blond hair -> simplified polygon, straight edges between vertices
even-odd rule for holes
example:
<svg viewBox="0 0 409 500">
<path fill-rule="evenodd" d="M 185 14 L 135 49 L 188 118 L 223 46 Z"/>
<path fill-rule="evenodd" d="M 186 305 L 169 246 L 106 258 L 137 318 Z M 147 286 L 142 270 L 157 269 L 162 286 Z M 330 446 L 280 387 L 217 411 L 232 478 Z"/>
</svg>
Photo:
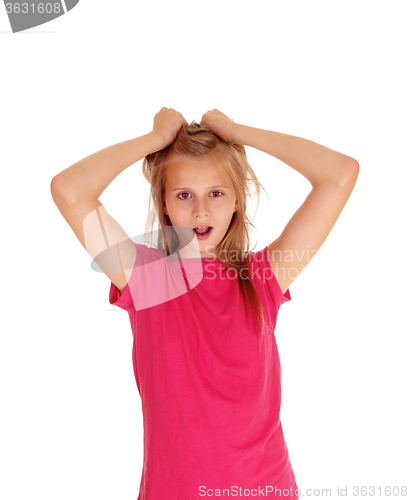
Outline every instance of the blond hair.
<svg viewBox="0 0 409 500">
<path fill-rule="evenodd" d="M 260 188 L 266 192 L 248 162 L 244 145 L 236 144 L 229 144 L 218 137 L 205 125 L 200 125 L 194 121 L 189 125 L 183 125 L 174 142 L 162 150 L 147 155 L 143 160 L 142 171 L 145 178 L 150 184 L 149 208 L 145 228 L 145 234 L 150 234 L 157 219 L 160 229 L 158 239 L 158 249 L 168 255 L 175 251 L 179 242 L 175 230 L 168 230 L 172 225 L 168 215 L 163 212 L 166 178 L 166 167 L 176 156 L 199 160 L 205 156 L 215 160 L 215 164 L 221 174 L 230 178 L 234 187 L 237 203 L 237 210 L 233 215 L 230 225 L 224 237 L 216 247 L 217 255 L 224 255 L 223 262 L 227 269 L 234 268 L 238 275 L 238 284 L 241 297 L 245 305 L 246 318 L 248 318 L 247 305 L 251 305 L 255 316 L 261 345 L 263 328 L 266 324 L 259 294 L 250 277 L 249 270 L 247 265 L 250 245 L 249 232 L 250 226 L 254 227 L 247 214 L 247 195 L 252 199 L 252 190 L 257 198 L 257 205 L 254 216 L 258 208 L 260 195 Z M 243 257 L 233 259 L 232 255 Z"/>
</svg>

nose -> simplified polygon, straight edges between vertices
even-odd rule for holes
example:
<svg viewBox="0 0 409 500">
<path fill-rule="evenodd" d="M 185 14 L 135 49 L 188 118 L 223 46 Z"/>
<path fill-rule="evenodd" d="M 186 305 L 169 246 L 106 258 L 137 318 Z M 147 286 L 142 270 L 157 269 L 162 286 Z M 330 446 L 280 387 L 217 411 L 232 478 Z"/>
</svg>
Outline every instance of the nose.
<svg viewBox="0 0 409 500">
<path fill-rule="evenodd" d="M 202 199 L 196 198 L 196 200 L 193 206 L 193 212 L 192 214 L 194 218 L 200 218 L 205 217 L 210 215 L 210 211 L 209 202 L 207 199 Z"/>
</svg>

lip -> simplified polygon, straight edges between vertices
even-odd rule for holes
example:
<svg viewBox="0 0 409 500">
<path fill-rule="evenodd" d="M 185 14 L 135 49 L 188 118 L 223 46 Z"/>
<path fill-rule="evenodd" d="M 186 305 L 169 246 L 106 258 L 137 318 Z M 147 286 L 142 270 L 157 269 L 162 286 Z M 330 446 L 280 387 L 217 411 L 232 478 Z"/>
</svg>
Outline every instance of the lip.
<svg viewBox="0 0 409 500">
<path fill-rule="evenodd" d="M 200 240 L 205 240 L 211 235 L 214 228 L 212 226 L 210 230 L 207 234 L 201 235 L 195 232 L 194 229 L 193 227 L 193 229 L 195 236 Z M 206 227 L 204 226 L 196 226 L 199 227 Z M 210 227 L 209 225 L 208 227 Z"/>
</svg>

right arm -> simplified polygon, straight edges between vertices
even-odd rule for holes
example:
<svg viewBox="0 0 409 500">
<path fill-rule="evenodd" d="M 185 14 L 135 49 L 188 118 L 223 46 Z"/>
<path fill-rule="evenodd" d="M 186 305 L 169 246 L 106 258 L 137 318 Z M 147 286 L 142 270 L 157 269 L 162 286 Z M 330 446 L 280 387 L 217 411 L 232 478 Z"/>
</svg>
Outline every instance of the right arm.
<svg viewBox="0 0 409 500">
<path fill-rule="evenodd" d="M 107 212 L 98 198 L 106 188 L 121 172 L 147 155 L 165 148 L 174 140 L 182 125 L 186 122 L 181 114 L 172 109 L 163 108 L 155 116 L 153 130 L 146 135 L 110 146 L 88 156 L 57 174 L 51 181 L 51 195 L 56 205 L 84 248 L 122 293 L 127 284 L 133 268 L 136 256 L 136 249 L 134 244 L 121 227 Z"/>
<path fill-rule="evenodd" d="M 145 135 L 125 141 L 105 148 L 88 156 L 62 171 L 53 178 L 51 182 L 51 193 L 63 196 L 65 200 L 70 203 L 74 204 L 83 199 L 92 199 L 97 200 L 106 188 L 121 172 L 147 155 L 161 149 L 163 143 L 160 138 L 152 131 Z"/>
</svg>

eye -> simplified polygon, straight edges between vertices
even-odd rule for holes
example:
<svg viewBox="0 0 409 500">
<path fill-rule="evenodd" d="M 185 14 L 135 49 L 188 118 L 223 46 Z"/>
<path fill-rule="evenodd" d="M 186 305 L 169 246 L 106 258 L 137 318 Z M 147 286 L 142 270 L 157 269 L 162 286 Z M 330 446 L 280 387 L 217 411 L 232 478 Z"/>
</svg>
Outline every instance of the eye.
<svg viewBox="0 0 409 500">
<path fill-rule="evenodd" d="M 180 196 L 186 194 L 190 194 L 185 192 L 183 193 L 181 193 L 177 195 L 178 198 L 183 200 L 188 198 L 185 197 L 181 198 L 180 197 Z"/>
<path fill-rule="evenodd" d="M 190 194 L 186 192 L 182 192 L 177 195 L 178 198 L 182 200 L 186 200 L 189 198 L 182 195 L 188 195 Z M 223 196 L 225 194 L 220 191 L 212 191 L 212 194 L 217 193 L 218 193 L 218 196 L 214 196 L 212 197 L 218 198 Z"/>
</svg>

